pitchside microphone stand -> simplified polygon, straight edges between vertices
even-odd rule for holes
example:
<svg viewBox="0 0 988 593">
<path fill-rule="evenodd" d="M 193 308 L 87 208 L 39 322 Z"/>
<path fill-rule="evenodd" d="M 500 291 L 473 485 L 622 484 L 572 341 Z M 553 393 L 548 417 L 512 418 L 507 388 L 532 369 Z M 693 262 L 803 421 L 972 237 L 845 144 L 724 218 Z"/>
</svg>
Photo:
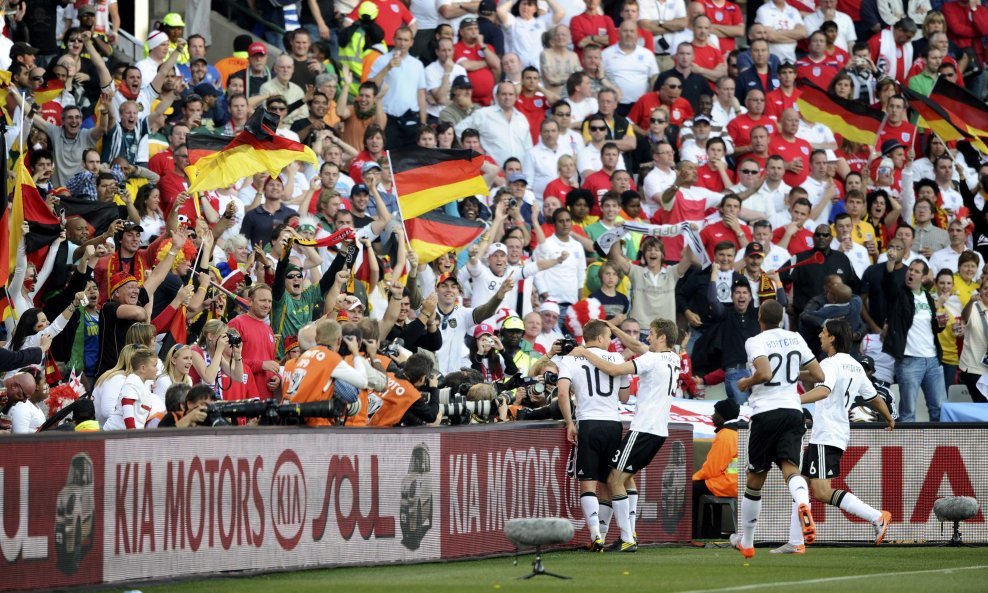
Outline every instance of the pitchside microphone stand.
<svg viewBox="0 0 988 593">
<path fill-rule="evenodd" d="M 505 535 L 516 547 L 515 565 L 517 562 L 517 549 L 523 547 L 535 547 L 535 554 L 531 573 L 519 578 L 528 579 L 541 575 L 545 575 L 561 579 L 570 579 L 570 577 L 547 571 L 542 562 L 542 547 L 551 544 L 563 544 L 572 540 L 574 533 L 573 525 L 568 520 L 560 518 L 535 518 L 531 519 L 514 519 L 508 522 L 505 527 Z"/>
</svg>

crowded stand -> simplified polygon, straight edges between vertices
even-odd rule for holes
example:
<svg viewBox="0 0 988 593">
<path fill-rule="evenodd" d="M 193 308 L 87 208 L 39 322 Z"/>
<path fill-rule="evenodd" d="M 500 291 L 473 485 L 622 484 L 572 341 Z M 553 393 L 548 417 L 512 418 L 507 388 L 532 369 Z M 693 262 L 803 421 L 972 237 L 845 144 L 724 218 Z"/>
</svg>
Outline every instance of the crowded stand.
<svg viewBox="0 0 988 593">
<path fill-rule="evenodd" d="M 987 8 L 977 1 L 865 1 L 496 0 L 318 0 L 257 9 L 286 32 L 240 34 L 229 47 L 214 47 L 177 12 L 154 20 L 136 62 L 113 52 L 120 25 L 115 2 L 32 0 L 6 12 L 0 54 L 5 169 L 3 334 L 0 366 L 5 374 L 0 431 L 21 434 L 50 429 L 96 431 L 277 423 L 386 427 L 579 418 L 571 409 L 573 347 L 612 353 L 606 364 L 673 359 L 672 396 L 701 399 L 719 384 L 732 404 L 747 404 L 754 371 L 749 340 L 763 331 L 758 310 L 773 299 L 783 308 L 782 329 L 798 334 L 821 362 L 836 351 L 820 338 L 831 320 L 846 320 L 851 332 L 847 355 L 861 361 L 898 422 L 938 421 L 949 390 L 963 388 L 973 402 L 988 403 L 988 145 Z M 639 363 L 621 401 L 630 416 L 642 386 L 659 384 Z M 881 419 L 869 409 L 854 407 L 853 420 Z M 657 335 L 664 349 L 648 351 Z"/>
</svg>

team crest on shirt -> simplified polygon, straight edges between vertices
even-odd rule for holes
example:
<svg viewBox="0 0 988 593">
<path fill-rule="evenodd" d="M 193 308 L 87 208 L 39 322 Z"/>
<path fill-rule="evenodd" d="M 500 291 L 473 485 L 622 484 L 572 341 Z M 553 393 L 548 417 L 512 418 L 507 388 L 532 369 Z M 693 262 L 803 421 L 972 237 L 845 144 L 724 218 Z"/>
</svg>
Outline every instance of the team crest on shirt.
<svg viewBox="0 0 988 593">
<path fill-rule="evenodd" d="M 815 76 L 819 76 L 821 73 L 821 68 L 817 67 L 814 67 L 812 71 L 814 77 Z"/>
<path fill-rule="evenodd" d="M 808 248 L 811 248 L 815 245 L 813 245 L 813 240 L 811 237 L 807 236 L 805 239 L 806 244 Z"/>
<path fill-rule="evenodd" d="M 639 53 L 637 57 L 639 62 L 645 61 L 644 60 L 644 54 Z"/>
<path fill-rule="evenodd" d="M 809 154 L 809 148 L 805 146 L 801 146 L 801 152 L 805 154 Z"/>
<path fill-rule="evenodd" d="M 776 87 L 780 86 L 780 83 L 778 79 L 776 78 L 774 79 L 772 79 L 772 84 Z"/>
<path fill-rule="evenodd" d="M 717 21 L 722 21 L 724 17 L 724 13 L 723 12 L 719 10 L 715 12 L 715 17 Z"/>
<path fill-rule="evenodd" d="M 391 8 L 393 12 L 398 13 L 399 11 L 399 9 L 397 5 L 395 4 L 393 4 L 389 7 Z"/>
<path fill-rule="evenodd" d="M 449 327 L 454 328 L 456 328 L 457 327 L 457 323 L 456 319 L 449 319 L 448 323 Z"/>
<path fill-rule="evenodd" d="M 678 119 L 680 119 L 682 114 L 681 115 L 681 111 L 677 108 L 672 110 L 672 114 L 673 118 Z"/>
<path fill-rule="evenodd" d="M 536 99 L 534 102 L 535 107 L 540 108 L 544 107 L 543 106 L 543 102 L 542 99 Z"/>
<path fill-rule="evenodd" d="M 908 132 L 903 132 L 900 136 L 903 142 L 909 142 L 912 135 Z"/>
</svg>

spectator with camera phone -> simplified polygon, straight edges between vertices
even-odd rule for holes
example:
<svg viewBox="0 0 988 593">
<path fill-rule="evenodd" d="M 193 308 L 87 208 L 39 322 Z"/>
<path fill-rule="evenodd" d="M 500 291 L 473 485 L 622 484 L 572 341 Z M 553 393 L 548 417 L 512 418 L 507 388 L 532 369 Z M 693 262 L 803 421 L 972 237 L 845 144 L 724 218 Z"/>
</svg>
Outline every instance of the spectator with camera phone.
<svg viewBox="0 0 988 593">
<path fill-rule="evenodd" d="M 457 303 L 460 293 L 460 284 L 454 274 L 447 273 L 439 276 L 436 285 L 438 300 L 437 314 L 440 320 L 440 330 L 442 337 L 442 346 L 436 354 L 438 361 L 438 370 L 444 374 L 469 365 L 469 351 L 465 342 L 466 335 L 474 326 L 493 316 L 504 297 L 515 287 L 515 280 L 510 276 L 503 282 L 489 301 L 477 307 L 459 307 Z"/>
</svg>

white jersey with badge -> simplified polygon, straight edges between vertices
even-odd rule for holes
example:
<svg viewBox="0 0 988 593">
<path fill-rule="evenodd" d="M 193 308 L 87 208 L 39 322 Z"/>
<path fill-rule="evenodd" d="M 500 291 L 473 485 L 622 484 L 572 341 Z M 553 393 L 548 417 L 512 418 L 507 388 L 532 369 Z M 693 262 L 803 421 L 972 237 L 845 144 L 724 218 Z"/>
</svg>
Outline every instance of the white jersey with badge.
<svg viewBox="0 0 988 593">
<path fill-rule="evenodd" d="M 635 414 L 629 430 L 648 433 L 664 437 L 668 437 L 668 425 L 672 399 L 677 388 L 682 359 L 675 353 L 670 352 L 648 352 L 632 360 L 639 378 Z"/>
<path fill-rule="evenodd" d="M 853 357 L 844 353 L 839 353 L 820 362 L 825 375 L 824 382 L 817 384 L 829 387 L 830 393 L 826 398 L 815 403 L 813 418 L 813 425 L 810 443 L 837 447 L 843 450 L 848 446 L 850 431 L 848 415 L 857 398 L 867 401 L 877 397 L 877 392 L 861 366 Z"/>
<path fill-rule="evenodd" d="M 749 403 L 752 408 L 752 415 L 776 409 L 785 409 L 802 410 L 797 387 L 800 369 L 814 359 L 813 354 L 803 338 L 798 333 L 776 328 L 761 333 L 746 340 L 745 346 L 749 363 L 754 363 L 758 358 L 767 357 L 772 375 L 767 382 L 753 387 Z"/>
<path fill-rule="evenodd" d="M 571 388 L 576 396 L 575 420 L 603 420 L 620 421 L 619 392 L 622 387 L 627 387 L 631 381 L 626 377 L 612 377 L 598 369 L 583 357 L 566 356 L 561 358 L 559 366 L 559 379 L 568 379 L 571 383 Z M 588 349 L 594 354 L 616 365 L 624 362 L 623 356 L 595 347 Z"/>
</svg>

